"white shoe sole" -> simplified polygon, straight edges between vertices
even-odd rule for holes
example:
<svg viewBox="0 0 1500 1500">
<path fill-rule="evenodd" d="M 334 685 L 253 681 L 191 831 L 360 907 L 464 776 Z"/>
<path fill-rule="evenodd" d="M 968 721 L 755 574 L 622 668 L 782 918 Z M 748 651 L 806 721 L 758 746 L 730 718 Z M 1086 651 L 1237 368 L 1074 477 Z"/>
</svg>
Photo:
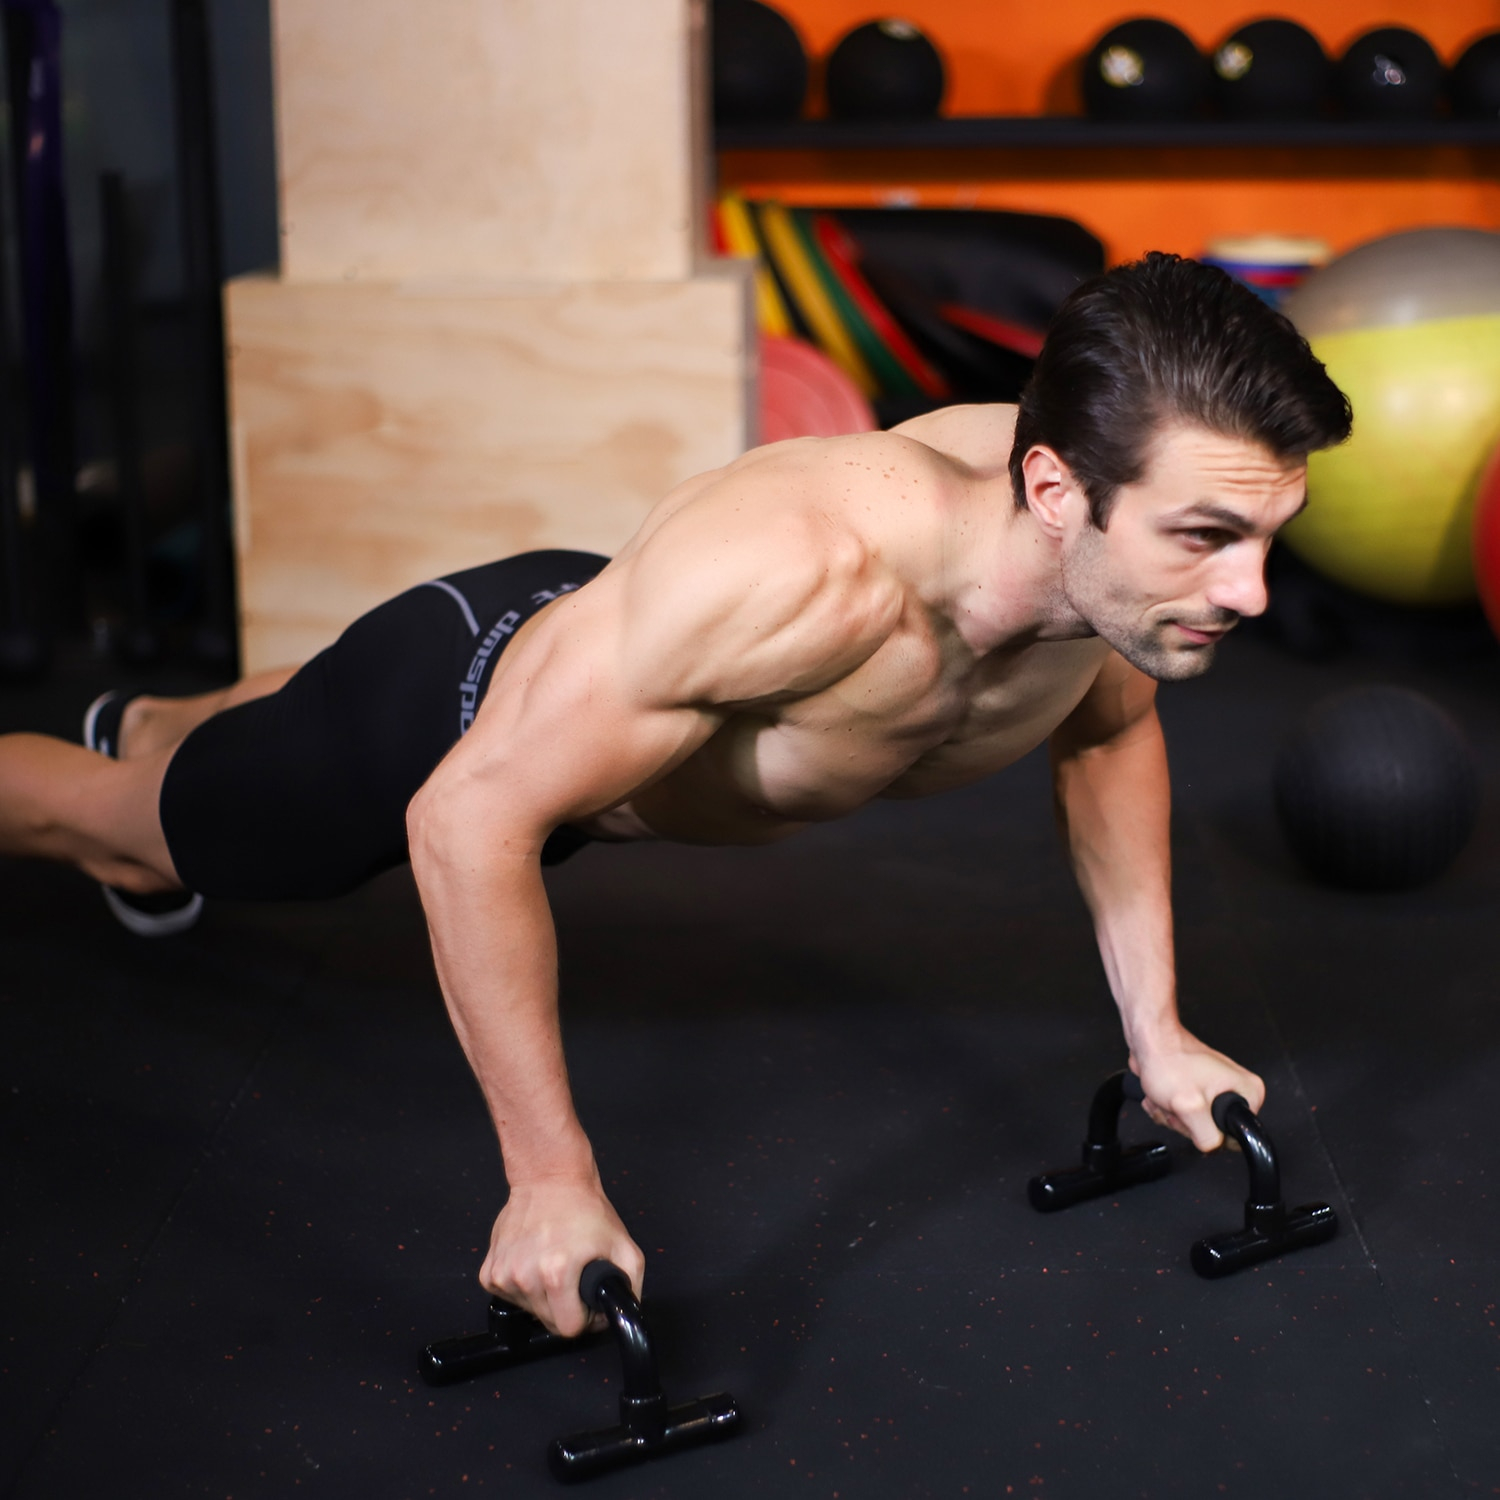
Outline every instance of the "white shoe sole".
<svg viewBox="0 0 1500 1500">
<path fill-rule="evenodd" d="M 94 751 L 99 751 L 96 736 L 98 719 L 105 706 L 118 695 L 118 690 L 108 690 L 97 697 L 89 706 L 84 717 L 82 729 L 82 741 L 85 747 Z"/>
<path fill-rule="evenodd" d="M 127 930 L 141 937 L 165 937 L 180 934 L 196 924 L 203 910 L 203 897 L 196 893 L 181 907 L 174 911 L 158 914 L 148 913 L 130 905 L 118 891 L 106 885 L 100 885 L 108 909 Z M 101 751 L 97 741 L 98 720 L 104 708 L 119 696 L 118 690 L 107 690 L 96 698 L 87 708 L 82 727 L 82 741 L 87 749 L 118 758 L 117 751 Z"/>
<path fill-rule="evenodd" d="M 177 910 L 160 914 L 147 913 L 131 906 L 113 889 L 107 886 L 101 886 L 105 902 L 112 914 L 127 929 L 140 937 L 163 937 L 176 935 L 191 928 L 198 920 L 204 905 L 202 896 L 194 893 L 186 904 Z"/>
</svg>

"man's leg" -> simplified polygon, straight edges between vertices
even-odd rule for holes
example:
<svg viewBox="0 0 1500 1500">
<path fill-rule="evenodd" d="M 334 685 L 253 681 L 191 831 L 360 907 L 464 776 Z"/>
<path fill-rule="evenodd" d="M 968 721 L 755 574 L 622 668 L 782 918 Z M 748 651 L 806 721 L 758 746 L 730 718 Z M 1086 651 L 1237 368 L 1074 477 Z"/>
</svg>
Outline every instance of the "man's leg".
<svg viewBox="0 0 1500 1500">
<path fill-rule="evenodd" d="M 95 738 L 124 759 L 35 735 L 0 737 L 0 852 L 66 860 L 106 885 L 141 896 L 188 890 L 208 898 L 294 900 L 339 896 L 406 858 L 406 810 L 411 798 L 463 729 L 463 710 L 474 706 L 478 673 L 522 621 L 559 594 L 584 585 L 606 562 L 591 554 L 551 551 L 523 555 L 415 587 L 362 616 L 306 668 L 259 674 L 221 692 L 177 700 L 146 697 L 114 703 L 119 720 Z"/>
<path fill-rule="evenodd" d="M 44 858 L 72 864 L 101 883 L 138 895 L 182 889 L 161 829 L 159 807 L 162 778 L 174 751 L 190 731 L 223 709 L 274 693 L 297 669 L 287 668 L 259 674 L 212 693 L 174 699 L 142 696 L 129 700 L 122 719 L 122 758 L 114 759 L 48 735 L 24 734 L 0 735 L 0 854 Z"/>
<path fill-rule="evenodd" d="M 293 666 L 258 673 L 243 679 L 224 689 L 188 697 L 155 697 L 143 694 L 131 698 L 125 706 L 120 727 L 120 759 L 130 759 L 153 755 L 164 749 L 173 749 L 198 725 L 222 710 L 278 691 L 299 670 Z"/>
<path fill-rule="evenodd" d="M 158 812 L 161 783 L 172 749 L 121 762 L 51 736 L 22 733 L 0 736 L 0 854 L 50 859 L 71 864 L 102 883 L 139 895 L 181 888 L 167 847 Z"/>
</svg>

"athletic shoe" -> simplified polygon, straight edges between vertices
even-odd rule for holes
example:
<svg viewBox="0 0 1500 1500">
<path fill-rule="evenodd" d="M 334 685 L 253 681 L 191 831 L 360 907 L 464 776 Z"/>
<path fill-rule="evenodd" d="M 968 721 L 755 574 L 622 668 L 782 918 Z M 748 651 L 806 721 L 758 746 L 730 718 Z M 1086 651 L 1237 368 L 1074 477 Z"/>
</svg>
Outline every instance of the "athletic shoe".
<svg viewBox="0 0 1500 1500">
<path fill-rule="evenodd" d="M 85 747 L 111 758 L 118 758 L 120 730 L 125 708 L 135 695 L 111 690 L 100 695 L 89 705 L 83 721 L 82 740 Z"/>
<path fill-rule="evenodd" d="M 100 885 L 108 909 L 127 930 L 141 937 L 160 937 L 176 935 L 193 926 L 203 910 L 203 899 L 200 894 L 184 891 L 169 891 L 142 895 Z M 135 695 L 110 689 L 90 703 L 83 722 L 82 737 L 84 747 L 112 758 L 118 758 L 121 726 L 124 710 Z"/>
</svg>

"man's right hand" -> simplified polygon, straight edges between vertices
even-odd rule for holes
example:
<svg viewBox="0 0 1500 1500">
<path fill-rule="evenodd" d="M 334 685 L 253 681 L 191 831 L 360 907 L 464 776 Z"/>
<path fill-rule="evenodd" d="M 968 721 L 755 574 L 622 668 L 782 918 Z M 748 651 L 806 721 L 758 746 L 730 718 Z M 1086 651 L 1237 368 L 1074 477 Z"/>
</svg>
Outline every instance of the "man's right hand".
<svg viewBox="0 0 1500 1500">
<path fill-rule="evenodd" d="M 582 1268 L 598 1258 L 610 1261 L 626 1275 L 637 1298 L 642 1292 L 644 1257 L 605 1196 L 597 1177 L 590 1179 L 545 1179 L 512 1186 L 507 1204 L 495 1220 L 489 1250 L 478 1278 L 488 1292 L 527 1309 L 551 1331 L 572 1338 L 590 1326 L 591 1315 L 577 1294 Z"/>
<path fill-rule="evenodd" d="M 1242 1095 L 1253 1113 L 1259 1113 L 1267 1093 L 1262 1079 L 1178 1026 L 1169 1045 L 1133 1048 L 1130 1060 L 1132 1069 L 1137 1073 L 1145 1093 L 1142 1109 L 1154 1122 L 1191 1138 L 1200 1151 L 1210 1152 L 1225 1144 L 1225 1137 L 1212 1118 L 1212 1100 L 1227 1090 Z"/>
</svg>

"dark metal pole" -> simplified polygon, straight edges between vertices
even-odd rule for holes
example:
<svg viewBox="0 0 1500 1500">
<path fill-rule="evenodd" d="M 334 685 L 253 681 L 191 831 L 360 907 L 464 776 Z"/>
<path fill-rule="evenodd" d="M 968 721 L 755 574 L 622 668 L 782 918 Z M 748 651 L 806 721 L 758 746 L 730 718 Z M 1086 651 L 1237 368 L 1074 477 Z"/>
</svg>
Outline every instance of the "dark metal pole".
<svg viewBox="0 0 1500 1500">
<path fill-rule="evenodd" d="M 141 445 L 136 401 L 137 367 L 132 243 L 123 178 L 111 171 L 100 176 L 100 199 L 103 251 L 103 287 L 107 326 L 109 391 L 117 476 L 117 493 L 124 524 L 127 584 L 125 626 L 115 645 L 120 657 L 133 665 L 154 661 L 160 654 L 160 639 L 149 623 L 146 578 L 145 504 Z"/>
<path fill-rule="evenodd" d="M 218 184 L 211 45 L 206 0 L 170 0 L 184 295 L 188 310 L 194 374 L 194 439 L 200 478 L 201 570 L 204 614 L 195 644 L 203 661 L 228 667 L 235 659 L 233 580 L 228 521 L 229 477 Z"/>
<path fill-rule="evenodd" d="M 9 260 L 3 251 L 8 242 L 4 195 L 0 192 L 0 585 L 3 589 L 3 611 L 0 615 L 0 678 L 13 681 L 41 676 L 50 662 L 46 639 L 35 627 L 27 591 L 26 540 L 21 524 L 17 479 L 21 447 L 15 415 L 15 393 L 12 388 L 13 360 Z"/>
</svg>

